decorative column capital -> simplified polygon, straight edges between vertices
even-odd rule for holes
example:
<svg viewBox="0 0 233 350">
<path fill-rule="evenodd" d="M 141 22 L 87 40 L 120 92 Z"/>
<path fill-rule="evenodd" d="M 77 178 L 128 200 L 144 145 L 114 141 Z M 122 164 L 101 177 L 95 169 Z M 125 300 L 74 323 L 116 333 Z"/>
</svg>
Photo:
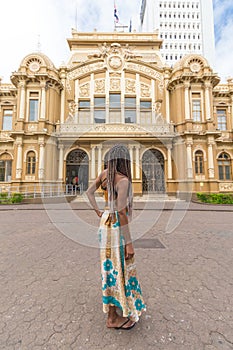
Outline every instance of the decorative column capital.
<svg viewBox="0 0 233 350">
<path fill-rule="evenodd" d="M 41 82 L 40 80 L 40 84 L 41 88 L 45 88 L 46 87 L 46 83 L 43 79 Z"/>
<path fill-rule="evenodd" d="M 26 82 L 24 81 L 20 81 L 18 85 L 21 89 L 24 89 L 26 85 Z"/>
</svg>

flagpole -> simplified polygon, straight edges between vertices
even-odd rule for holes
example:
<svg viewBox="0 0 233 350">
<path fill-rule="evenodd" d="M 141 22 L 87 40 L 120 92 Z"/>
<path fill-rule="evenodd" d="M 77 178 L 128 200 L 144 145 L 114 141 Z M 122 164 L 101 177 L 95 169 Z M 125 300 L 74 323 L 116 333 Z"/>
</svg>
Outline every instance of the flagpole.
<svg viewBox="0 0 233 350">
<path fill-rule="evenodd" d="M 116 7 L 115 0 L 113 0 L 113 9 L 114 17 L 113 15 L 114 25 L 114 31 L 116 31 L 116 27 L 115 14 L 115 9 Z"/>
</svg>

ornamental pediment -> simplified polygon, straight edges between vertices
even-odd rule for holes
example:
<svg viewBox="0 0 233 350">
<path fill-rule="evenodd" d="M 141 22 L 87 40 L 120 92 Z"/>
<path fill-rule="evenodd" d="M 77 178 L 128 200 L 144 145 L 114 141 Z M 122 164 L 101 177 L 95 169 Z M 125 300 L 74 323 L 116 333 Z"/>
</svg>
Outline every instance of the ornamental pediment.
<svg viewBox="0 0 233 350">
<path fill-rule="evenodd" d="M 121 73 L 123 70 L 130 71 L 141 74 L 151 79 L 160 80 L 160 88 L 164 88 L 164 79 L 163 74 L 154 67 L 150 66 L 148 63 L 144 63 L 141 61 L 135 60 L 137 56 L 129 53 L 126 56 L 125 50 L 121 50 L 111 51 L 111 54 L 107 55 L 102 54 L 96 55 L 94 54 L 89 56 L 92 60 L 84 62 L 73 68 L 67 75 L 67 80 L 69 81 L 79 79 L 90 74 L 95 72 L 108 70 L 110 72 Z"/>
</svg>

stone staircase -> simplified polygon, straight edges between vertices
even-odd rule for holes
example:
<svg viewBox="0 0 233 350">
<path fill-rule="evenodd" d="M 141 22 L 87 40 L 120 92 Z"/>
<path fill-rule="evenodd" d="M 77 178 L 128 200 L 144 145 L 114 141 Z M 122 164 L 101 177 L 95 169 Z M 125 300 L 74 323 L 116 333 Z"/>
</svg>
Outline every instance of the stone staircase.
<svg viewBox="0 0 233 350">
<path fill-rule="evenodd" d="M 166 194 L 152 193 L 154 194 L 145 194 L 141 196 L 135 196 L 134 199 L 135 202 L 159 202 L 170 201 L 176 201 L 181 200 L 173 196 L 169 196 Z"/>
<path fill-rule="evenodd" d="M 134 202 L 173 202 L 180 201 L 182 200 L 174 196 L 169 196 L 166 194 L 157 194 L 153 193 L 155 194 L 145 194 L 141 196 L 134 196 Z M 88 199 L 86 195 L 85 194 L 81 195 L 78 194 L 74 199 L 72 202 L 88 202 Z M 104 198 L 101 196 L 96 196 L 96 201 L 100 203 L 104 203 Z"/>
</svg>

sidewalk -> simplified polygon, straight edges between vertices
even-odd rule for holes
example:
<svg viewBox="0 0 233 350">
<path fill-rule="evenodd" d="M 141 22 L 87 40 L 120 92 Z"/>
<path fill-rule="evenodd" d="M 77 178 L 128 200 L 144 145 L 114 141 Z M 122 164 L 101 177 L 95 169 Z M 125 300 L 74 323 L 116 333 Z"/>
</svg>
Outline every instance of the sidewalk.
<svg viewBox="0 0 233 350">
<path fill-rule="evenodd" d="M 91 231 L 81 232 L 81 226 L 77 226 L 77 233 L 80 238 L 80 244 L 63 234 L 61 229 L 67 222 L 68 215 L 72 214 L 95 229 L 98 225 L 98 219 L 85 203 L 57 204 L 47 204 L 0 206 L 0 236 L 1 240 L 0 269 L 0 314 L 0 350 L 68 350 L 73 349 L 108 350 L 117 349 L 128 350 L 132 349 L 167 350 L 233 350 L 233 275 L 232 271 L 233 261 L 233 206 L 220 206 L 191 203 L 183 207 L 173 203 L 153 203 L 147 206 L 138 202 L 135 206 L 135 217 L 141 216 L 141 223 L 146 218 L 154 218 L 155 224 L 144 234 L 140 236 L 135 244 L 137 266 L 144 297 L 147 305 L 147 312 L 143 314 L 138 324 L 130 332 L 108 329 L 105 326 L 106 315 L 102 314 L 99 256 L 98 249 L 84 244 L 83 237 L 92 240 Z"/>
</svg>

